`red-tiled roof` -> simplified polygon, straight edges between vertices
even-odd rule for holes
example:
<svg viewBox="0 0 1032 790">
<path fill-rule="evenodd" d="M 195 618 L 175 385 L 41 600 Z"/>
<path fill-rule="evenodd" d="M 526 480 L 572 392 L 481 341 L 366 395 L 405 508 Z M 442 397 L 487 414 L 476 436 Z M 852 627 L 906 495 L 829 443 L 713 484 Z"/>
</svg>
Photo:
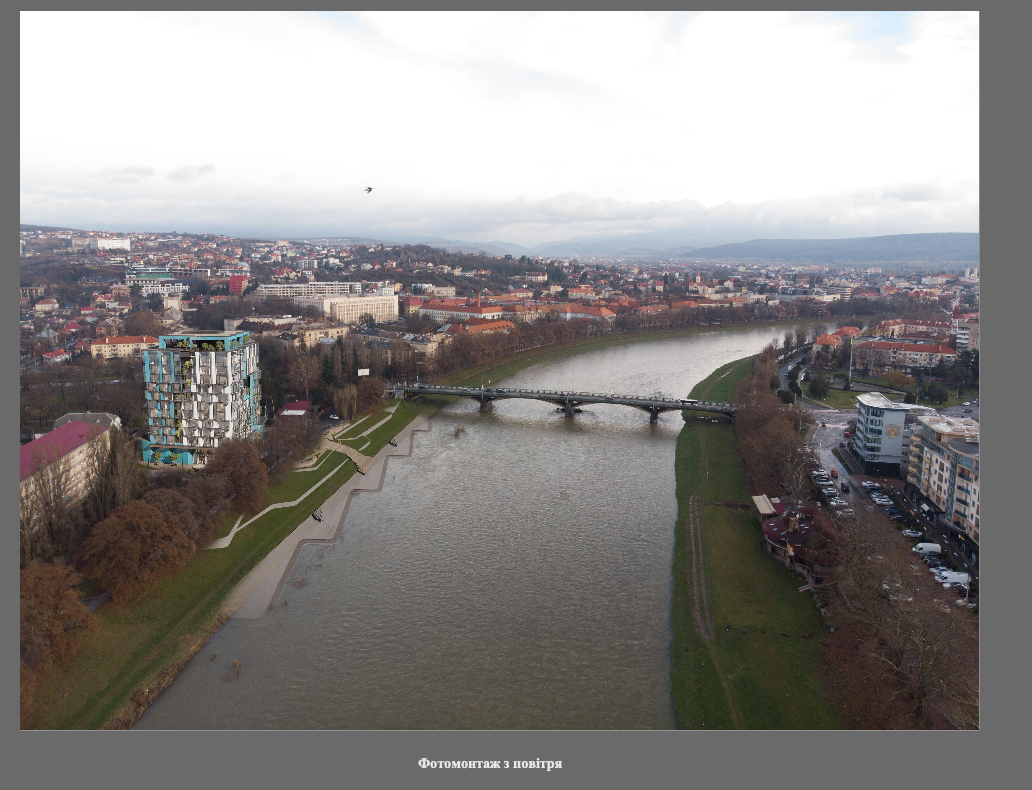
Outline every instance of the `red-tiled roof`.
<svg viewBox="0 0 1032 790">
<path fill-rule="evenodd" d="M 67 455 L 107 429 L 97 425 L 92 425 L 80 422 L 71 421 L 39 438 L 20 447 L 20 483 L 37 472 L 37 454 L 41 454 L 44 468 L 58 459 Z"/>
</svg>

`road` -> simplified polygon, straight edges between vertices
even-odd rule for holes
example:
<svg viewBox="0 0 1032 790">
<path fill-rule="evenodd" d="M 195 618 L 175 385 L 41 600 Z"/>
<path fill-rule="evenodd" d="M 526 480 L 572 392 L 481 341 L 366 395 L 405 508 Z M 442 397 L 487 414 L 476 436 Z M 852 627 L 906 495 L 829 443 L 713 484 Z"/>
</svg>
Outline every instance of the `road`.
<svg viewBox="0 0 1032 790">
<path fill-rule="evenodd" d="M 836 482 L 840 497 L 846 500 L 855 512 L 861 509 L 884 514 L 884 510 L 873 502 L 859 483 L 866 481 L 877 482 L 894 493 L 899 502 L 914 514 L 925 533 L 924 541 L 939 543 L 961 569 L 969 573 L 974 580 L 978 582 L 978 570 L 970 564 L 960 549 L 960 539 L 948 533 L 943 526 L 923 516 L 917 502 L 909 498 L 904 491 L 904 480 L 896 478 L 887 478 L 854 473 L 840 462 L 831 452 L 845 440 L 844 433 L 850 420 L 856 417 L 856 410 L 823 410 L 809 406 L 819 422 L 809 439 L 810 448 L 816 453 L 820 465 L 829 472 L 834 469 L 838 471 L 839 476 Z M 953 416 L 977 417 L 977 406 L 973 406 L 974 411 L 970 414 L 962 414 L 963 407 L 952 407 L 941 412 Z M 841 483 L 844 479 L 850 483 L 850 493 L 841 493 Z M 826 427 L 821 427 L 820 422 L 826 423 Z"/>
</svg>

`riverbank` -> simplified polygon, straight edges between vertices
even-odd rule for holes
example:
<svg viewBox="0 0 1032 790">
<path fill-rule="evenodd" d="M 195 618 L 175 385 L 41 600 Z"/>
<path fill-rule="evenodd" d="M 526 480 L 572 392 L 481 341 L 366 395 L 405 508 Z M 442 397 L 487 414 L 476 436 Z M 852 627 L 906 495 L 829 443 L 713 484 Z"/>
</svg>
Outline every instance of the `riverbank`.
<svg viewBox="0 0 1032 790">
<path fill-rule="evenodd" d="M 675 450 L 678 510 L 673 562 L 674 588 L 672 614 L 674 637 L 672 646 L 673 692 L 679 725 L 683 729 L 820 729 L 837 727 L 835 716 L 820 692 L 820 618 L 809 596 L 796 592 L 803 581 L 766 555 L 754 513 L 714 503 L 751 502 L 731 425 L 697 418 L 688 411 Z M 690 398 L 731 401 L 735 384 L 751 371 L 751 357 L 724 365 L 693 389 Z"/>
<path fill-rule="evenodd" d="M 680 338 L 695 335 L 751 330 L 783 325 L 791 327 L 819 323 L 827 323 L 827 319 L 807 319 L 809 320 L 774 321 L 662 330 L 641 330 L 633 332 L 617 333 L 570 341 L 521 352 L 489 363 L 451 374 L 433 382 L 440 385 L 478 384 L 483 376 L 485 383 L 488 379 L 496 383 L 507 376 L 536 365 L 604 348 L 672 338 Z"/>
<path fill-rule="evenodd" d="M 237 533 L 226 548 L 200 551 L 180 573 L 159 583 L 146 597 L 125 605 L 110 603 L 94 612 L 97 628 L 87 636 L 81 648 L 69 663 L 54 668 L 40 681 L 35 698 L 35 727 L 43 729 L 77 729 L 124 728 L 130 726 L 165 688 L 227 618 L 226 597 L 277 548 L 288 560 L 298 541 L 309 536 L 299 533 L 293 543 L 288 539 L 310 518 L 310 514 L 334 495 L 356 474 L 355 466 L 334 450 L 324 464 L 327 471 L 341 464 L 335 472 L 313 488 L 321 473 L 290 473 L 276 486 L 270 486 L 265 503 L 297 502 L 290 506 L 272 510 Z M 421 415 L 427 417 L 434 408 L 401 402 L 391 421 L 371 434 L 370 453 L 378 453 L 385 447 L 394 453 L 388 442 Z M 277 578 L 272 564 L 265 567 L 266 575 L 277 583 L 285 571 Z M 299 488 L 299 480 L 313 478 Z M 286 542 L 290 552 L 280 548 Z"/>
</svg>

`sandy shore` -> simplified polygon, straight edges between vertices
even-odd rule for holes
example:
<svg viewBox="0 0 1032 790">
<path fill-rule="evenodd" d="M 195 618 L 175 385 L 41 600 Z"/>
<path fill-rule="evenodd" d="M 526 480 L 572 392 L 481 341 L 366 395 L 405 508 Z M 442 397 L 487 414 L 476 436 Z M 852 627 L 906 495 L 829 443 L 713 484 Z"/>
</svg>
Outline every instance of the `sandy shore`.
<svg viewBox="0 0 1032 790">
<path fill-rule="evenodd" d="M 410 457 L 414 431 L 430 431 L 428 414 L 421 414 L 401 430 L 394 440 L 398 446 L 386 445 L 376 454 L 374 463 L 366 475 L 355 474 L 325 501 L 321 507 L 325 519 L 320 523 L 310 516 L 303 522 L 236 585 L 227 596 L 221 608 L 223 614 L 232 618 L 259 619 L 269 614 L 288 579 L 297 557 L 303 546 L 311 544 L 333 544 L 339 539 L 346 519 L 353 494 L 360 492 L 377 492 L 381 490 L 389 458 Z"/>
</svg>

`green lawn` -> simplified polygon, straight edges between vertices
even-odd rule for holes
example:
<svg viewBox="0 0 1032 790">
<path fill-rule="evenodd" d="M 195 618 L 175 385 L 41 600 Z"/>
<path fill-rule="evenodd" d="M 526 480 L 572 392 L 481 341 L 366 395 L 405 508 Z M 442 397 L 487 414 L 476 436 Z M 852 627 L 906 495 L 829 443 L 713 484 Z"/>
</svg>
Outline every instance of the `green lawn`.
<svg viewBox="0 0 1032 790">
<path fill-rule="evenodd" d="M 796 591 L 805 582 L 766 554 L 755 513 L 712 505 L 731 500 L 751 502 L 731 426 L 689 419 L 679 435 L 675 460 L 679 514 L 674 553 L 673 656 L 673 692 L 681 728 L 824 729 L 838 725 L 820 690 L 820 636 L 822 623 L 811 596 Z M 716 627 L 716 640 L 704 641 L 695 632 L 691 613 L 686 520 L 688 496 L 699 496 L 704 549 Z M 692 397 L 711 400 L 731 400 L 735 382 L 749 371 L 751 359 L 726 365 L 692 390 Z M 813 632 L 815 637 L 803 640 L 799 635 Z"/>
<path fill-rule="evenodd" d="M 204 642 L 219 622 L 219 605 L 229 591 L 312 512 L 356 472 L 354 464 L 349 462 L 296 506 L 272 510 L 236 534 L 229 548 L 200 551 L 182 572 L 161 582 L 145 597 L 125 606 L 106 604 L 94 612 L 98 627 L 69 664 L 41 679 L 36 698 L 37 727 L 55 729 L 100 728 L 125 706 L 136 689 L 156 687 L 167 681 L 169 668 L 181 661 Z M 295 499 L 329 472 L 336 459 L 329 459 L 324 474 L 286 475 L 278 485 L 270 487 L 265 505 Z M 419 406 L 403 403 L 390 422 L 373 434 L 372 455 L 421 411 Z M 230 527 L 238 516 L 227 516 Z"/>
</svg>

